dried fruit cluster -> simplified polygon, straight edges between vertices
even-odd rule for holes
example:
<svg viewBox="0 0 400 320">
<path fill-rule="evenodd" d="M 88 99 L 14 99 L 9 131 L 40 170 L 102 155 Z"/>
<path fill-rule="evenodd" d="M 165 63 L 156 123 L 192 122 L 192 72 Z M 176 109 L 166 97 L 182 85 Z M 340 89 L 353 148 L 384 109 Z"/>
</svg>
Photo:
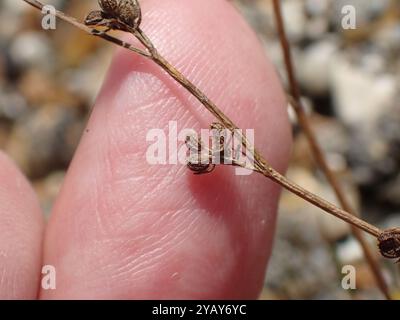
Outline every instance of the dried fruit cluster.
<svg viewBox="0 0 400 320">
<path fill-rule="evenodd" d="M 98 0 L 101 10 L 96 10 L 89 13 L 85 19 L 85 24 L 92 26 L 103 26 L 107 28 L 102 32 L 104 33 L 113 29 L 127 31 L 138 28 L 141 22 L 141 9 L 139 4 L 137 0 Z"/>
</svg>

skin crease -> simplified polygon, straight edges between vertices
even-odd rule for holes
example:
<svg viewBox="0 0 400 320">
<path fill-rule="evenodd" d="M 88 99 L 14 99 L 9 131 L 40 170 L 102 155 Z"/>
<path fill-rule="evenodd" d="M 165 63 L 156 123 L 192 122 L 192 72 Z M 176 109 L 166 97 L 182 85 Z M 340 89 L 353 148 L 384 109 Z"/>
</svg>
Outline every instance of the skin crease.
<svg viewBox="0 0 400 320">
<path fill-rule="evenodd" d="M 276 185 L 259 175 L 235 176 L 233 168 L 219 166 L 210 175 L 194 176 L 184 165 L 150 165 L 146 160 L 146 150 L 152 142 L 146 141 L 146 134 L 150 129 L 161 128 L 168 134 L 168 121 L 177 121 L 178 131 L 185 128 L 206 129 L 214 120 L 200 104 L 153 63 L 123 49 L 118 49 L 85 131 L 51 215 L 44 240 L 44 264 L 54 265 L 57 271 L 57 290 L 40 290 L 41 299 L 105 298 L 118 299 L 193 299 L 251 299 L 257 297 L 262 286 L 267 261 L 271 251 L 279 189 Z M 255 129 L 256 145 L 274 167 L 282 172 L 286 169 L 291 147 L 290 130 L 283 93 L 272 65 L 266 58 L 256 37 L 233 7 L 224 0 L 148 0 L 141 2 L 144 15 L 142 27 L 162 54 L 211 98 L 239 127 Z M 26 235 L 41 242 L 40 234 L 33 227 Z M 38 258 L 26 256 L 25 260 L 38 270 Z M 24 197 L 25 207 L 32 208 L 37 199 Z M 15 170 L 6 170 L 8 181 L 19 175 Z M 29 290 L 21 286 L 21 295 Z M 29 220 L 39 220 L 36 213 Z M 0 214 L 5 215 L 1 201 Z M 37 275 L 30 275 L 34 284 Z M 5 241 L 0 233 L 0 244 Z M 15 240 L 22 235 L 14 233 Z M 10 212 L 19 208 L 9 207 Z"/>
</svg>

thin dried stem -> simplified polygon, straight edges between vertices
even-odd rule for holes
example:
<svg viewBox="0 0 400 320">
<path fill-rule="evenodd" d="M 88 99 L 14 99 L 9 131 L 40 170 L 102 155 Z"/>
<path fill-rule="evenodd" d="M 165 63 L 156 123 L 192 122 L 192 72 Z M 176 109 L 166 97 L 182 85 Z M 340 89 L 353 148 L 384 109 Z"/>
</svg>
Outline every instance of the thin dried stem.
<svg viewBox="0 0 400 320">
<path fill-rule="evenodd" d="M 339 202 L 342 208 L 353 215 L 357 215 L 349 203 L 335 175 L 330 168 L 327 162 L 324 154 L 316 138 L 302 104 L 300 89 L 296 77 L 293 64 L 290 45 L 286 34 L 279 0 L 273 0 L 274 9 L 277 27 L 284 56 L 289 85 L 292 98 L 290 102 L 296 112 L 299 123 L 303 130 L 311 148 L 313 154 L 319 166 L 332 187 Z M 391 299 L 388 287 L 380 268 L 367 242 L 364 237 L 358 229 L 352 226 L 352 230 L 353 234 L 360 244 L 363 250 L 366 259 L 371 269 L 379 288 L 387 299 Z"/>
<path fill-rule="evenodd" d="M 145 33 L 138 27 L 133 28 L 124 24 L 120 30 L 132 33 L 144 46 L 147 50 L 147 52 L 136 48 L 129 44 L 123 42 L 119 39 L 104 35 L 94 29 L 88 28 L 65 14 L 58 11 L 57 16 L 65 21 L 74 25 L 86 32 L 131 50 L 145 57 L 150 59 L 158 65 L 189 92 L 226 128 L 232 131 L 238 128 L 209 98 L 180 72 L 164 58 L 160 54 Z M 361 229 L 377 238 L 384 232 L 380 229 L 341 209 L 290 181 L 274 169 L 268 163 L 251 144 L 244 135 L 240 134 L 240 137 L 245 150 L 253 151 L 253 155 L 254 165 L 253 170 L 262 174 L 273 181 L 327 212 Z M 43 4 L 35 0 L 22 0 L 40 10 L 43 8 Z"/>
<path fill-rule="evenodd" d="M 78 21 L 74 18 L 56 9 L 56 16 L 60 19 L 66 22 L 91 35 L 100 37 L 105 40 L 112 43 L 122 47 L 146 57 L 151 56 L 147 52 L 140 49 L 122 40 L 105 33 L 100 33 L 95 29 L 87 26 Z M 42 10 L 45 5 L 39 1 L 33 0 L 22 0 L 35 8 Z"/>
<path fill-rule="evenodd" d="M 270 166 L 254 148 L 255 158 L 261 160 L 256 167 L 256 171 L 273 180 L 292 192 L 313 204 L 349 223 L 352 224 L 377 237 L 381 234 L 381 230 L 351 215 L 339 208 L 290 181 Z M 149 51 L 154 61 L 193 95 L 227 128 L 231 130 L 238 128 L 206 95 L 187 79 L 172 65 L 159 54 L 152 42 L 148 39 L 140 28 L 132 31 Z M 250 147 L 247 141 L 245 147 Z"/>
</svg>

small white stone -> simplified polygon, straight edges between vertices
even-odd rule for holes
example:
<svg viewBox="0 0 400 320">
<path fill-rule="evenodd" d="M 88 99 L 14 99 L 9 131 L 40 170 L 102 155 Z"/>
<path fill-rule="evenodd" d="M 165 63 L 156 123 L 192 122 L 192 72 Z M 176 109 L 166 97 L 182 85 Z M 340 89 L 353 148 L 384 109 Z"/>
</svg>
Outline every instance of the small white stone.
<svg viewBox="0 0 400 320">
<path fill-rule="evenodd" d="M 47 68 L 51 66 L 52 59 L 48 57 L 54 57 L 49 39 L 43 34 L 39 32 L 29 31 L 18 36 L 11 44 L 10 50 L 10 54 L 15 63 L 21 67 L 25 67 L 34 66 L 40 68 Z"/>
<path fill-rule="evenodd" d="M 338 245 L 336 253 L 337 253 L 337 257 L 339 261 L 343 264 L 350 264 L 354 263 L 363 259 L 363 251 L 358 241 L 353 238 L 350 238 L 350 239 Z"/>
<path fill-rule="evenodd" d="M 329 0 L 306 0 L 305 7 L 308 13 L 312 15 L 320 15 L 324 14 L 328 11 L 330 4 L 331 1 Z"/>
<path fill-rule="evenodd" d="M 356 16 L 357 26 L 362 26 L 369 22 L 378 15 L 382 14 L 388 7 L 391 1 L 391 0 L 368 1 L 364 0 L 334 0 L 332 3 L 333 7 L 331 11 L 331 19 L 333 23 L 342 31 L 341 23 L 344 16 L 341 10 L 346 6 L 351 6 L 355 8 Z"/>
<path fill-rule="evenodd" d="M 304 37 L 306 28 L 307 18 L 305 14 L 304 5 L 303 1 L 293 0 L 288 0 L 283 2 L 282 3 L 282 11 L 284 18 L 287 33 L 288 37 L 291 41 L 299 41 Z"/>
<path fill-rule="evenodd" d="M 316 43 L 307 48 L 301 56 L 297 64 L 298 74 L 299 79 L 302 84 L 309 92 L 317 95 L 321 95 L 327 93 L 329 89 L 329 80 L 330 66 L 336 53 L 338 52 L 338 48 L 337 41 L 333 38 L 328 38 Z"/>
<path fill-rule="evenodd" d="M 397 89 L 396 78 L 389 74 L 376 75 L 366 70 L 351 64 L 342 56 L 336 59 L 331 65 L 331 79 L 334 102 L 336 112 L 344 123 L 352 127 L 361 127 L 365 129 L 372 128 L 381 115 L 389 111 L 395 101 Z"/>
</svg>

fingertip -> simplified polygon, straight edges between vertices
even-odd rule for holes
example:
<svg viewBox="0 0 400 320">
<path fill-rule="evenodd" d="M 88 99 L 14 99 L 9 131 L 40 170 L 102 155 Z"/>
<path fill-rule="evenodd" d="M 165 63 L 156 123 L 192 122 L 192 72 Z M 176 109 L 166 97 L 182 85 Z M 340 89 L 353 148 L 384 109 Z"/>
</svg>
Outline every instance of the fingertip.
<svg viewBox="0 0 400 320">
<path fill-rule="evenodd" d="M 33 299 L 37 297 L 39 280 L 39 276 L 41 268 L 41 254 L 42 236 L 44 224 L 43 218 L 39 204 L 32 188 L 26 179 L 14 163 L 7 155 L 0 151 L 0 271 L 1 275 L 0 284 L 0 298 L 5 299 Z"/>
<path fill-rule="evenodd" d="M 207 128 L 214 119 L 199 103 L 155 64 L 126 50 L 118 50 L 89 122 L 90 132 L 82 139 L 53 212 L 46 239 L 45 262 L 56 265 L 58 272 L 58 286 L 56 291 L 42 293 L 42 297 L 94 298 L 255 298 L 262 284 L 265 267 L 271 247 L 279 188 L 260 176 L 238 177 L 228 168 L 219 168 L 212 176 L 194 177 L 181 165 L 154 166 L 148 163 L 145 156 L 147 148 L 146 133 L 151 129 L 168 130 L 169 122 L 174 120 L 180 128 Z M 257 39 L 235 10 L 223 0 L 169 0 L 161 1 L 149 0 L 144 3 L 143 29 L 154 42 L 159 51 L 242 128 L 254 129 L 256 138 L 255 143 L 273 166 L 284 170 L 287 164 L 290 147 L 290 133 L 283 92 L 273 68 L 266 58 Z"/>
</svg>

